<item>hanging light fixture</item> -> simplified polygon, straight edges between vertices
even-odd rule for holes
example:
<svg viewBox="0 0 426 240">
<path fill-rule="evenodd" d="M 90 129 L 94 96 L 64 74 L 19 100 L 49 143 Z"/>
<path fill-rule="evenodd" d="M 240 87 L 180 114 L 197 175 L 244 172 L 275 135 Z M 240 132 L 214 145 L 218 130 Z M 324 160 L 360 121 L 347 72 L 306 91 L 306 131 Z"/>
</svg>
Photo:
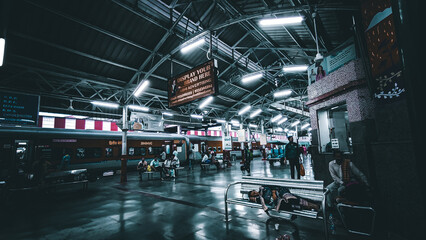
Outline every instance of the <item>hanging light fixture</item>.
<svg viewBox="0 0 426 240">
<path fill-rule="evenodd" d="M 316 42 L 317 52 L 316 56 L 314 60 L 316 62 L 321 62 L 323 59 L 323 57 L 319 51 L 318 39 L 316 23 L 316 15 L 317 15 L 315 11 L 312 15 L 314 20 L 314 24 L 315 34 Z"/>
</svg>

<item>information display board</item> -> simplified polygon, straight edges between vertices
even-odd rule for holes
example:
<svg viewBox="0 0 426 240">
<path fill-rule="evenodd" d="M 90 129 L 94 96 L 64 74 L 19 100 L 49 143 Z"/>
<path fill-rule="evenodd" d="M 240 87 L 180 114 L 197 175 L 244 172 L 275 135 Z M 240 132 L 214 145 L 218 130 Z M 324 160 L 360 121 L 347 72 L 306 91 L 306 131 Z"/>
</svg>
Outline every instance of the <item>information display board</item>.
<svg viewBox="0 0 426 240">
<path fill-rule="evenodd" d="M 332 150 L 333 149 L 339 149 L 339 142 L 338 138 L 333 138 L 335 139 L 331 139 Z"/>
<path fill-rule="evenodd" d="M 129 127 L 130 130 L 137 131 L 164 131 L 164 123 L 161 118 L 163 118 L 161 116 L 157 115 L 150 114 L 137 112 L 132 112 L 130 116 Z"/>
<path fill-rule="evenodd" d="M 0 123 L 3 124 L 28 125 L 37 125 L 39 108 L 40 97 L 35 95 L 30 95 L 15 93 L 4 92 L 0 92 L 0 102 L 1 100 L 0 109 Z"/>
<path fill-rule="evenodd" d="M 230 136 L 223 136 L 222 139 L 222 146 L 223 150 L 232 150 L 232 137 Z"/>
<path fill-rule="evenodd" d="M 216 70 L 214 66 L 214 59 L 211 60 L 196 67 L 177 76 L 173 78 L 168 81 L 168 93 L 169 107 L 173 107 L 181 105 L 195 100 L 201 98 L 218 93 Z"/>
</svg>

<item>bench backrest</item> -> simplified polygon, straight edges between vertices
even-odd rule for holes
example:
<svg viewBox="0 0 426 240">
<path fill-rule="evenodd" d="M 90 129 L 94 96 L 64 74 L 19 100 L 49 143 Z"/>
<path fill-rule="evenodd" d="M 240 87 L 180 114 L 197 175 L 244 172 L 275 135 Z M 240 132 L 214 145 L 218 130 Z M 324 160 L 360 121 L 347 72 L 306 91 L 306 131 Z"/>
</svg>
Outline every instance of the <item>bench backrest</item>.
<svg viewBox="0 0 426 240">
<path fill-rule="evenodd" d="M 254 190 L 258 191 L 260 186 L 272 186 L 285 187 L 289 189 L 291 193 L 300 197 L 317 201 L 322 201 L 323 197 L 324 189 L 324 185 L 323 181 L 315 181 L 299 180 L 289 179 L 269 178 L 253 177 L 243 176 L 243 180 L 241 186 L 241 193 L 246 194 L 250 191 Z"/>
</svg>

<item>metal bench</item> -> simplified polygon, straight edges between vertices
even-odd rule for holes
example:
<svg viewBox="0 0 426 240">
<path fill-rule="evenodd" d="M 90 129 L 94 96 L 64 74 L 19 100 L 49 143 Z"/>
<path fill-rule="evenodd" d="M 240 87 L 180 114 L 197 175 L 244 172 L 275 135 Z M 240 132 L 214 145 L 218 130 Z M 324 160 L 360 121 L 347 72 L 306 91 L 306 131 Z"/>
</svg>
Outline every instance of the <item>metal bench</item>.
<svg viewBox="0 0 426 240">
<path fill-rule="evenodd" d="M 159 173 L 160 175 L 160 171 L 146 171 L 142 174 L 146 174 L 147 176 L 147 180 L 150 180 L 151 179 L 152 181 L 154 173 Z"/>
<path fill-rule="evenodd" d="M 342 220 L 343 224 L 347 230 L 351 233 L 369 236 L 373 235 L 374 229 L 374 225 L 376 212 L 372 207 L 368 206 L 360 206 L 343 203 L 337 203 L 337 209 Z M 361 214 L 363 220 L 361 226 L 354 226 L 353 221 L 360 219 Z"/>
<path fill-rule="evenodd" d="M 176 167 L 175 170 L 176 174 L 175 172 L 176 176 L 177 178 L 178 176 L 179 171 L 184 169 L 184 167 Z"/>
<path fill-rule="evenodd" d="M 265 213 L 270 217 L 288 220 L 294 215 L 315 219 L 323 220 L 324 224 L 325 237 L 328 239 L 327 224 L 327 217 L 325 209 L 328 190 L 324 188 L 324 184 L 323 181 L 312 181 L 288 179 L 266 178 L 243 176 L 243 180 L 229 184 L 225 192 L 224 201 L 225 199 L 225 220 L 229 222 L 228 211 L 228 204 L 232 204 L 241 205 L 253 208 L 263 209 L 262 205 L 257 203 L 249 202 L 247 193 L 253 190 L 258 190 L 260 186 L 270 186 L 285 187 L 289 189 L 291 193 L 300 197 L 314 201 L 321 202 L 321 208 L 320 212 L 309 210 L 294 210 L 290 212 L 281 210 L 277 211 L 274 208 Z M 239 184 L 241 185 L 240 193 L 242 194 L 241 198 L 228 199 L 228 193 L 231 187 Z M 322 215 L 320 214 L 322 210 Z"/>
<path fill-rule="evenodd" d="M 211 166 L 214 166 L 214 164 L 210 163 L 201 163 L 201 166 L 202 170 L 209 170 Z"/>
<path fill-rule="evenodd" d="M 284 162 L 284 158 L 268 158 L 267 160 L 269 161 L 270 165 L 273 165 L 275 161 L 276 162 L 280 162 L 282 165 Z"/>
</svg>

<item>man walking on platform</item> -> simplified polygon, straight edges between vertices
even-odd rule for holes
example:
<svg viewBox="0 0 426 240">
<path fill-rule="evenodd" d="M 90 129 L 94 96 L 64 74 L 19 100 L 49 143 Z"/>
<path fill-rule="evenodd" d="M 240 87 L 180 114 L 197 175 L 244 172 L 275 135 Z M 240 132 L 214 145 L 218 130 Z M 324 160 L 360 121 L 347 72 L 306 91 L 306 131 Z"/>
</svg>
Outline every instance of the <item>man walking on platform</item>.
<svg viewBox="0 0 426 240">
<path fill-rule="evenodd" d="M 189 152 L 189 167 L 187 168 L 191 169 L 192 165 L 192 161 L 195 161 L 195 149 L 193 145 Z"/>
<path fill-rule="evenodd" d="M 300 153 L 299 151 L 299 147 L 297 143 L 293 142 L 293 136 L 289 136 L 288 138 L 289 142 L 286 146 L 285 149 L 285 156 L 286 160 L 288 160 L 290 164 L 291 176 L 292 179 L 295 179 L 294 173 L 295 169 L 294 169 L 296 166 L 297 175 L 297 179 L 300 179 L 300 168 L 299 157 Z"/>
</svg>

